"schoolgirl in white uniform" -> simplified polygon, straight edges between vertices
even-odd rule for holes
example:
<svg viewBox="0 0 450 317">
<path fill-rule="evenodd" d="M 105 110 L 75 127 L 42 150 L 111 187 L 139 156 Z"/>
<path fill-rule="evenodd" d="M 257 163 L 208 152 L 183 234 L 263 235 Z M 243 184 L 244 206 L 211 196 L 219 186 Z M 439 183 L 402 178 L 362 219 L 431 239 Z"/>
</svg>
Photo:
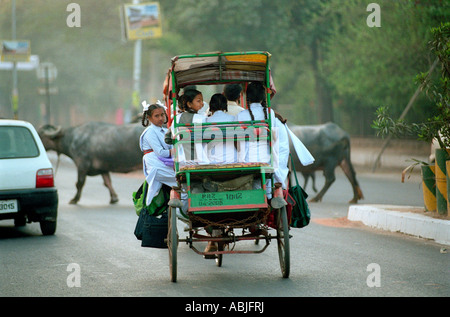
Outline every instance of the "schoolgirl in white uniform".
<svg viewBox="0 0 450 317">
<path fill-rule="evenodd" d="M 290 130 L 284 122 L 276 117 L 274 111 L 265 107 L 265 90 L 262 84 L 256 82 L 248 85 L 247 92 L 247 100 L 250 105 L 248 109 L 241 112 L 237 115 L 237 121 L 253 121 L 264 120 L 271 116 L 272 129 L 272 147 L 274 159 L 274 165 L 275 171 L 274 176 L 275 182 L 281 183 L 283 189 L 286 189 L 286 178 L 288 174 L 288 163 L 290 150 L 289 147 L 289 141 L 291 140 L 296 154 L 299 158 L 301 163 L 305 166 L 314 163 L 314 158 L 303 144 Z M 241 162 L 262 162 L 266 163 L 270 162 L 270 153 L 269 144 L 262 142 L 240 141 L 239 157 Z M 270 180 L 265 186 L 270 186 Z M 272 196 L 268 192 L 268 197 Z"/>
<path fill-rule="evenodd" d="M 275 182 L 281 183 L 283 189 L 287 189 L 286 185 L 286 181 L 289 171 L 288 165 L 289 159 L 289 151 L 290 153 L 289 144 L 289 137 L 288 132 L 284 125 L 285 125 L 286 120 L 279 115 L 275 114 L 275 119 L 277 127 L 274 130 L 274 142 L 275 146 L 273 148 L 274 152 L 274 157 L 276 157 L 276 164 L 275 168 L 274 175 Z"/>
<path fill-rule="evenodd" d="M 271 117 L 271 124 L 273 128 L 276 125 L 274 113 L 264 106 L 265 104 L 265 89 L 261 82 L 253 82 L 248 85 L 246 93 L 247 97 L 248 109 L 241 111 L 237 116 L 236 121 L 257 121 L 266 120 L 270 114 Z M 262 138 L 258 141 L 240 141 L 238 144 L 238 162 L 247 162 L 270 163 L 270 145 L 267 139 Z M 255 139 L 257 132 L 260 136 L 267 136 L 267 131 L 253 129 L 249 132 L 254 134 L 249 137 Z M 266 179 L 266 193 L 269 200 L 271 197 L 271 179 Z M 261 188 L 260 180 L 254 180 L 253 187 L 255 189 Z"/>
<path fill-rule="evenodd" d="M 198 114 L 198 112 L 204 105 L 202 93 L 195 89 L 187 89 L 178 99 L 178 104 L 179 112 L 175 117 L 176 122 L 182 124 L 200 124 L 206 120 L 206 116 L 202 114 Z M 203 146 L 202 142 L 194 142 L 194 144 L 184 144 L 180 147 L 178 147 L 178 158 L 180 165 L 203 163 L 208 163 L 207 157 L 203 150 Z M 172 137 L 174 134 L 173 130 L 174 126 L 173 124 L 165 138 L 165 142 L 169 144 L 173 143 Z M 191 137 L 190 132 L 185 135 Z"/>
<path fill-rule="evenodd" d="M 274 113 L 264 106 L 263 106 L 265 99 L 265 88 L 260 82 L 253 82 L 248 85 L 246 94 L 247 94 L 248 109 L 240 112 L 237 116 L 237 121 L 255 121 L 266 120 L 270 114 L 271 117 L 272 128 L 277 126 Z M 239 162 L 251 162 L 270 163 L 270 146 L 267 140 L 261 140 L 259 141 L 241 141 L 239 145 Z M 265 134 L 267 132 L 263 130 L 261 134 Z M 249 137 L 256 137 L 253 135 Z"/>
<path fill-rule="evenodd" d="M 223 141 L 214 141 L 207 144 L 207 154 L 211 163 L 232 163 L 236 161 L 236 149 L 233 140 L 225 140 L 225 131 L 212 131 L 212 128 L 209 132 L 216 140 L 218 139 Z M 233 122 L 236 120 L 235 116 L 226 113 L 227 109 L 227 99 L 223 94 L 217 93 L 212 96 L 209 104 L 212 115 L 206 118 L 207 123 L 229 122 Z M 208 129 L 206 131 L 208 134 Z"/>
<path fill-rule="evenodd" d="M 140 136 L 140 148 L 143 153 L 143 171 L 148 185 L 147 200 L 146 204 L 149 206 L 153 198 L 157 195 L 163 183 L 171 187 L 176 186 L 175 172 L 173 168 L 173 163 L 172 156 L 173 152 L 172 145 L 165 144 L 164 137 L 168 129 L 162 126 L 167 120 L 165 110 L 162 105 L 155 104 L 149 105 L 143 101 L 144 112 L 142 120 L 142 125 L 147 127 Z"/>
</svg>

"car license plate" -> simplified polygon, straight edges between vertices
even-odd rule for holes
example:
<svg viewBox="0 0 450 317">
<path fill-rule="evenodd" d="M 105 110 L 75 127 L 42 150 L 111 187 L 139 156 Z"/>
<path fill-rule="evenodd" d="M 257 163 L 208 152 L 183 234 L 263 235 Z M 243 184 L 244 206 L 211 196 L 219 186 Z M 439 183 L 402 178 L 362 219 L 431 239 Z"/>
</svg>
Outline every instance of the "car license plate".
<svg viewBox="0 0 450 317">
<path fill-rule="evenodd" d="M 18 212 L 18 205 L 17 200 L 0 200 L 0 213 L 7 213 Z"/>
</svg>

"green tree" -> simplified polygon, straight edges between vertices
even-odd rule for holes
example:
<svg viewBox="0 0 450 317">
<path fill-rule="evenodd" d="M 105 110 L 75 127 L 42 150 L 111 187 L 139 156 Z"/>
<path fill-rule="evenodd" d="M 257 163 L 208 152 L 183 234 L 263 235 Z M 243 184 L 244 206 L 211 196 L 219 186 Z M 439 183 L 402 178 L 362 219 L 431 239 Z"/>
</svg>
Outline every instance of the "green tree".
<svg viewBox="0 0 450 317">
<path fill-rule="evenodd" d="M 132 46 L 121 43 L 118 6 L 124 1 L 98 1 L 82 0 L 76 1 L 81 7 L 81 27 L 69 28 L 66 23 L 66 19 L 69 14 L 66 9 L 69 2 L 65 1 L 45 0 L 30 1 L 22 0 L 16 0 L 16 14 L 17 38 L 31 40 L 31 54 L 39 56 L 41 62 L 51 62 L 58 68 L 58 76 L 54 84 L 59 90 L 58 95 L 51 96 L 52 116 L 58 114 L 68 125 L 69 111 L 71 107 L 77 112 L 83 113 L 88 117 L 101 119 L 115 111 L 122 104 L 121 100 L 131 95 L 127 87 L 119 87 L 118 82 L 119 78 L 132 78 Z M 37 95 L 37 87 L 42 86 L 37 80 L 35 72 L 19 72 L 19 116 L 30 121 L 38 121 L 37 118 L 41 117 L 39 104 L 45 101 L 45 97 Z M 0 34 L 11 34 L 11 1 L 2 1 L 0 8 Z M 2 107 L 9 107 L 9 93 L 11 89 L 11 72 L 0 72 L 0 80 L 8 95 L 0 101 Z"/>
<path fill-rule="evenodd" d="M 320 121 L 333 120 L 331 90 L 321 67 L 322 60 L 323 40 L 327 35 L 327 27 L 324 23 L 320 11 L 326 0 L 316 1 L 307 0 L 297 1 L 283 1 L 282 6 L 278 1 L 262 0 L 248 1 L 244 2 L 237 0 L 220 1 L 202 0 L 178 0 L 175 8 L 166 7 L 170 17 L 170 27 L 178 30 L 190 42 L 181 48 L 181 52 L 190 53 L 202 50 L 240 51 L 249 50 L 267 50 L 276 56 L 276 61 L 272 65 L 272 71 L 282 85 L 276 85 L 285 96 L 275 100 L 279 103 L 293 103 L 298 107 L 299 101 L 309 107 L 313 98 L 319 108 L 318 115 Z M 310 88 L 309 82 L 312 74 L 315 84 Z M 304 88 L 316 90 L 314 94 L 307 92 Z M 308 87 L 304 87 L 303 83 L 307 83 Z"/>
<path fill-rule="evenodd" d="M 353 134 L 375 133 L 369 128 L 378 105 L 390 105 L 394 116 L 400 113 L 414 91 L 413 75 L 429 68 L 434 58 L 427 50 L 426 42 L 430 39 L 429 28 L 450 19 L 449 4 L 443 1 L 383 0 L 377 1 L 381 8 L 381 28 L 369 28 L 366 23 L 368 2 L 361 0 L 251 0 L 166 0 L 160 1 L 163 25 L 163 38 L 143 42 L 142 59 L 142 86 L 146 87 L 150 77 L 151 53 L 157 49 L 162 69 L 170 66 L 169 56 L 217 50 L 225 51 L 267 50 L 272 53 L 271 67 L 278 93 L 272 103 L 291 123 L 310 124 L 332 120 Z M 131 102 L 133 62 L 133 42 L 122 42 L 118 6 L 132 2 L 127 0 L 78 0 L 82 11 L 80 28 L 69 28 L 66 24 L 68 1 L 48 0 L 16 0 L 17 12 L 17 38 L 30 39 L 32 54 L 40 55 L 41 61 L 52 61 L 58 68 L 58 95 L 52 97 L 52 105 L 64 118 L 70 107 L 92 119 L 103 120 L 125 104 Z M 38 83 L 34 72 L 20 72 L 19 77 L 19 114 L 29 120 L 39 117 L 39 104 L 45 99 L 36 93 Z M 0 0 L 0 33 L 6 39 L 11 32 L 11 0 Z M 10 107 L 11 72 L 0 72 L 0 108 Z M 424 117 L 431 112 L 431 102 L 423 95 L 409 114 L 410 119 Z"/>
<path fill-rule="evenodd" d="M 396 136 L 409 135 L 414 135 L 420 140 L 429 142 L 436 137 L 441 148 L 450 148 L 450 48 L 450 22 L 441 24 L 439 27 L 432 28 L 431 33 L 433 37 L 430 43 L 431 50 L 437 59 L 439 72 L 439 81 L 432 82 L 429 72 L 421 73 L 417 76 L 418 81 L 423 89 L 434 105 L 432 115 L 425 121 L 417 123 L 407 123 L 404 119 L 394 120 L 390 116 L 386 107 L 380 107 L 377 111 L 377 118 L 374 122 L 374 128 L 377 129 L 379 135 L 383 136 L 392 135 Z"/>
<path fill-rule="evenodd" d="M 375 116 L 375 109 L 381 105 L 390 105 L 393 115 L 398 117 L 413 94 L 416 88 L 413 78 L 418 72 L 429 69 L 434 59 L 428 52 L 427 43 L 430 38 L 429 29 L 449 17 L 449 5 L 439 1 L 377 1 L 381 8 L 381 27 L 368 27 L 365 20 L 370 12 L 366 12 L 367 2 L 361 0 L 345 1 L 333 0 L 330 7 L 333 17 L 331 25 L 332 33 L 327 42 L 327 50 L 328 54 L 325 58 L 325 67 L 329 75 L 329 79 L 335 89 L 334 96 L 337 101 L 337 110 L 351 122 L 362 122 L 366 133 L 370 133 L 369 127 Z M 429 115 L 431 108 L 430 101 L 421 95 L 409 115 L 410 119 Z M 357 132 L 356 128 L 350 132 Z"/>
</svg>

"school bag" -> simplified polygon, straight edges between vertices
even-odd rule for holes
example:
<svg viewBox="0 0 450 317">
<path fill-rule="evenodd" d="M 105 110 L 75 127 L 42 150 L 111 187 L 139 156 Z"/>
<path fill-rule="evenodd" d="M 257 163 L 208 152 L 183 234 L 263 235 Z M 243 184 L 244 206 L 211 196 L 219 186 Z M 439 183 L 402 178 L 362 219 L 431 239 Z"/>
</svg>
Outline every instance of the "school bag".
<svg viewBox="0 0 450 317">
<path fill-rule="evenodd" d="M 164 240 L 167 236 L 168 229 L 167 204 L 170 199 L 170 187 L 163 185 L 158 194 L 154 197 L 149 206 L 146 205 L 146 200 L 148 185 L 146 181 L 144 181 L 137 191 L 132 194 L 135 210 L 138 216 L 138 220 L 134 232 L 137 239 L 142 241 L 141 244 L 142 247 L 167 248 L 167 244 Z"/>
<path fill-rule="evenodd" d="M 311 217 L 309 207 L 306 199 L 308 196 L 307 194 L 299 184 L 293 161 L 291 154 L 290 155 L 291 163 L 294 176 L 297 183 L 289 187 L 288 192 L 291 199 L 292 197 L 292 203 L 289 198 L 288 203 L 288 209 L 291 209 L 290 226 L 296 228 L 302 228 L 308 225 Z"/>
</svg>

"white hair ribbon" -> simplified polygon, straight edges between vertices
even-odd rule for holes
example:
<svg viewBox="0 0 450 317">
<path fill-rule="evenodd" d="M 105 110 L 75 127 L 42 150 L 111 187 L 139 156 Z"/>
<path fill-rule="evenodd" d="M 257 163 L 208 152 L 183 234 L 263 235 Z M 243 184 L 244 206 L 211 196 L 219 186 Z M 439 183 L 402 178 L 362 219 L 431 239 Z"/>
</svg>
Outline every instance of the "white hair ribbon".
<svg viewBox="0 0 450 317">
<path fill-rule="evenodd" d="M 166 110 L 167 110 L 167 107 L 159 100 L 157 100 L 156 104 L 162 107 Z"/>
<path fill-rule="evenodd" d="M 143 107 L 143 112 L 147 111 L 150 105 L 148 104 L 146 100 L 145 100 L 141 103 Z"/>
</svg>

